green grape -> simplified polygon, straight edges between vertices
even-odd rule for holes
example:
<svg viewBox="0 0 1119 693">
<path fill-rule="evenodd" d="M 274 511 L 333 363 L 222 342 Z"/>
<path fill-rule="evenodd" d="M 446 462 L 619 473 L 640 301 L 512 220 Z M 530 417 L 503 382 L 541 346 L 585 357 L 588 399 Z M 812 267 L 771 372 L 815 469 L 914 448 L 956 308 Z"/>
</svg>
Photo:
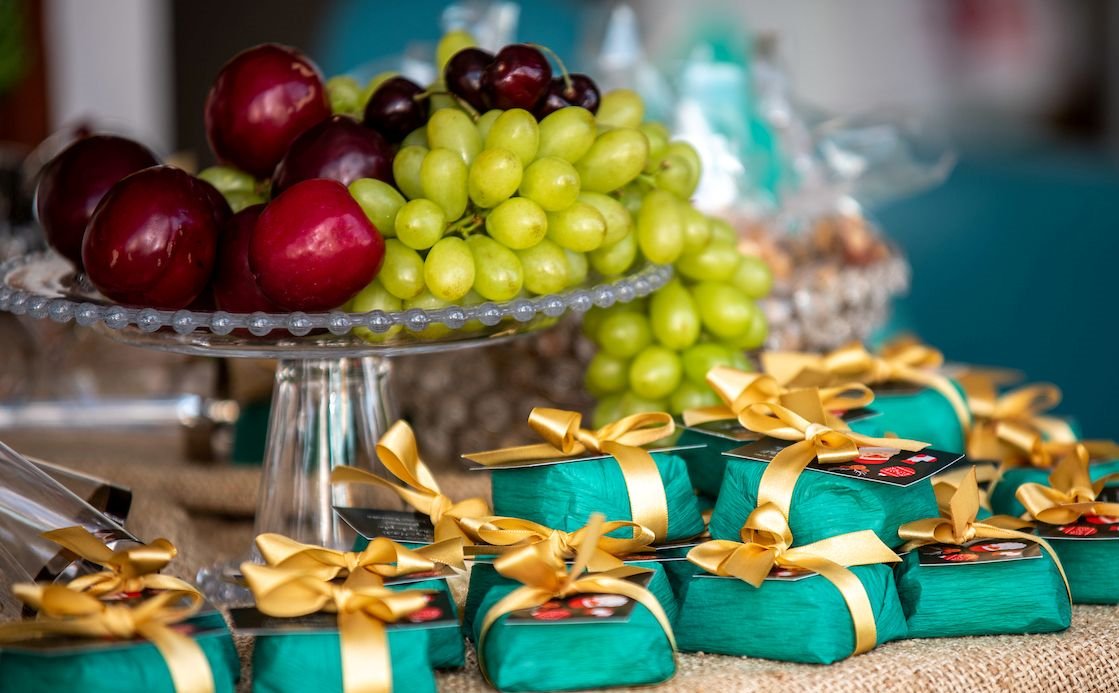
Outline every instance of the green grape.
<svg viewBox="0 0 1119 693">
<path fill-rule="evenodd" d="M 583 284 L 586 280 L 589 273 L 589 262 L 585 253 L 565 249 L 564 251 L 567 262 L 568 270 L 568 286 L 575 286 Z"/>
<path fill-rule="evenodd" d="M 733 227 L 724 219 L 711 217 L 710 222 L 711 240 L 733 244 L 737 244 L 738 238 L 737 234 Z"/>
<path fill-rule="evenodd" d="M 421 126 L 409 133 L 402 141 L 401 146 L 421 146 L 425 148 L 430 148 L 426 130 L 426 126 Z"/>
<path fill-rule="evenodd" d="M 385 253 L 378 279 L 389 293 L 401 299 L 411 299 L 425 289 L 424 278 L 424 261 L 417 251 L 407 246 L 397 239 L 387 239 L 385 246 Z"/>
<path fill-rule="evenodd" d="M 400 74 L 394 71 L 384 71 L 374 76 L 366 85 L 362 90 L 360 97 L 359 111 L 363 112 L 367 103 L 374 92 L 387 80 Z"/>
<path fill-rule="evenodd" d="M 755 303 L 749 324 L 743 333 L 736 337 L 725 340 L 726 343 L 737 351 L 758 349 L 764 344 L 768 334 L 768 322 L 763 311 Z"/>
<path fill-rule="evenodd" d="M 236 190 L 231 190 L 223 193 L 223 196 L 230 207 L 232 212 L 236 213 L 248 207 L 259 204 L 264 204 L 266 201 L 263 195 L 252 191 Z"/>
<path fill-rule="evenodd" d="M 462 50 L 476 45 L 474 37 L 468 32 L 461 29 L 446 32 L 440 39 L 436 47 L 436 64 L 441 74 L 447 63 L 455 54 Z"/>
<path fill-rule="evenodd" d="M 720 344 L 714 343 L 700 343 L 689 348 L 683 352 L 682 359 L 685 376 L 693 384 L 706 387 L 706 375 L 713 367 L 721 365 L 731 365 L 733 361 L 732 350 Z"/>
<path fill-rule="evenodd" d="M 420 309 L 428 311 L 441 309 L 450 305 L 448 302 L 433 295 L 429 290 L 425 290 L 415 297 L 404 301 L 402 306 L 403 310 Z M 442 324 L 430 324 L 418 333 L 422 338 L 431 339 L 443 337 L 451 333 L 451 329 Z"/>
<path fill-rule="evenodd" d="M 232 167 L 219 165 L 206 168 L 199 172 L 197 177 L 209 183 L 222 194 L 233 191 L 254 192 L 258 189 L 258 181 L 250 174 Z"/>
<path fill-rule="evenodd" d="M 582 333 L 588 338 L 594 340 L 597 332 L 597 328 L 609 313 L 606 309 L 598 307 L 593 307 L 583 314 L 581 325 Z"/>
<path fill-rule="evenodd" d="M 622 395 L 619 404 L 619 418 L 647 412 L 659 412 L 667 410 L 667 399 L 651 399 L 643 397 L 632 391 L 628 391 Z"/>
<path fill-rule="evenodd" d="M 445 109 L 464 112 L 457 101 L 448 92 L 442 78 L 429 85 L 428 90 L 431 94 L 429 98 L 430 113 Z"/>
<path fill-rule="evenodd" d="M 676 263 L 676 269 L 683 276 L 696 281 L 713 281 L 722 282 L 729 281 L 734 274 L 741 258 L 735 246 L 719 241 L 711 241 L 703 249 L 697 252 L 681 254 Z"/>
<path fill-rule="evenodd" d="M 665 126 L 657 122 L 643 122 L 638 129 L 647 137 L 649 144 L 649 154 L 645 169 L 646 173 L 652 173 L 659 162 L 667 152 L 670 134 Z"/>
<path fill-rule="evenodd" d="M 696 184 L 697 184 L 702 171 L 702 163 L 698 153 L 693 145 L 685 141 L 678 140 L 669 143 L 667 150 L 667 155 L 680 157 L 687 162 L 689 170 L 693 173 L 694 180 L 691 187 L 693 192 Z"/>
<path fill-rule="evenodd" d="M 651 345 L 642 350 L 631 362 L 629 370 L 630 389 L 640 396 L 650 399 L 666 399 L 680 384 L 683 374 L 680 358 L 674 351 L 658 345 Z"/>
<path fill-rule="evenodd" d="M 671 154 L 664 157 L 654 168 L 653 172 L 654 180 L 658 188 L 671 192 L 679 198 L 685 200 L 689 199 L 695 189 L 693 182 L 695 177 L 686 160 L 679 155 Z"/>
<path fill-rule="evenodd" d="M 620 358 L 631 358 L 652 343 L 652 332 L 647 318 L 641 314 L 630 312 L 620 312 L 609 315 L 603 319 L 596 334 L 596 341 L 604 352 Z"/>
<path fill-rule="evenodd" d="M 470 167 L 468 177 L 468 193 L 471 200 L 478 206 L 484 208 L 495 207 L 515 193 L 522 180 L 523 168 L 519 159 L 512 153 L 500 148 L 484 149 L 477 155 Z"/>
<path fill-rule="evenodd" d="M 592 425 L 595 427 L 601 427 L 622 418 L 621 409 L 622 395 L 610 395 L 599 400 L 592 413 Z"/>
<path fill-rule="evenodd" d="M 431 149 L 443 148 L 457 153 L 468 166 L 482 149 L 481 137 L 471 118 L 464 112 L 455 108 L 443 108 L 433 112 L 426 125 L 427 140 Z"/>
<path fill-rule="evenodd" d="M 557 157 L 544 157 L 534 161 L 525 168 L 519 189 L 521 196 L 532 200 L 546 211 L 557 211 L 565 209 L 573 204 L 579 195 L 580 181 L 579 175 L 571 164 Z"/>
<path fill-rule="evenodd" d="M 644 188 L 645 186 L 634 183 L 625 186 L 620 190 L 618 200 L 632 217 L 635 217 L 640 209 L 645 193 Z"/>
<path fill-rule="evenodd" d="M 452 150 L 438 148 L 430 150 L 424 158 L 420 170 L 420 180 L 424 197 L 436 203 L 443 209 L 447 220 L 457 220 L 464 214 L 467 203 L 467 187 L 468 169 L 461 156 Z"/>
<path fill-rule="evenodd" d="M 699 338 L 701 327 L 699 312 L 688 290 L 678 281 L 674 281 L 652 294 L 650 301 L 649 319 L 653 334 L 658 342 L 669 349 L 680 351 L 692 346 Z"/>
<path fill-rule="evenodd" d="M 513 251 L 489 237 L 481 234 L 473 234 L 465 240 L 473 256 L 475 270 L 474 281 L 474 291 L 485 299 L 493 301 L 508 301 L 517 296 L 523 287 L 524 275 L 520 261 Z"/>
<path fill-rule="evenodd" d="M 693 295 L 698 306 L 701 319 L 705 329 L 720 339 L 733 339 L 745 333 L 758 310 L 754 302 L 739 290 L 727 284 L 715 282 L 701 282 L 692 289 Z"/>
<path fill-rule="evenodd" d="M 429 199 L 419 198 L 405 203 L 397 212 L 394 223 L 395 234 L 403 244 L 416 250 L 428 249 L 441 239 L 445 229 L 446 217 L 441 207 Z"/>
<path fill-rule="evenodd" d="M 615 243 L 633 230 L 633 219 L 621 202 L 611 196 L 592 192 L 581 192 L 577 201 L 590 205 L 599 211 L 606 224 L 606 233 L 602 245 L 607 245 Z"/>
<path fill-rule="evenodd" d="M 382 235 L 388 237 L 395 236 L 395 219 L 398 212 L 406 202 L 404 196 L 393 186 L 380 180 L 371 178 L 363 178 L 355 181 L 349 185 L 349 192 L 362 209 L 366 216 Z"/>
<path fill-rule="evenodd" d="M 566 257 L 561 247 L 546 238 L 530 248 L 516 251 L 524 271 L 524 286 L 529 292 L 540 295 L 556 293 L 567 287 L 569 282 L 569 271 Z"/>
<path fill-rule="evenodd" d="M 680 207 L 684 225 L 684 253 L 690 253 L 700 251 L 708 244 L 711 238 L 711 225 L 707 216 L 697 210 L 686 202 L 682 202 Z"/>
<path fill-rule="evenodd" d="M 728 365 L 731 367 L 744 372 L 752 372 L 755 370 L 753 364 L 743 351 L 737 348 L 730 348 L 730 355 L 731 359 Z"/>
<path fill-rule="evenodd" d="M 560 109 L 546 116 L 539 124 L 540 142 L 537 157 L 552 156 L 572 163 L 576 162 L 590 149 L 596 138 L 595 116 L 584 108 L 572 106 Z"/>
<path fill-rule="evenodd" d="M 493 124 L 497 118 L 501 116 L 504 111 L 497 109 L 492 109 L 482 114 L 478 119 L 475 124 L 484 143 L 489 134 Z"/>
<path fill-rule="evenodd" d="M 592 358 L 587 367 L 584 376 L 584 381 L 587 389 L 594 397 L 602 397 L 606 395 L 623 392 L 627 389 L 628 383 L 629 360 L 615 357 L 605 352 L 599 351 Z"/>
<path fill-rule="evenodd" d="M 742 255 L 733 275 L 730 279 L 730 283 L 751 298 L 761 298 L 769 294 L 772 288 L 773 278 L 771 269 L 763 259 L 755 255 Z"/>
<path fill-rule="evenodd" d="M 667 264 L 675 262 L 682 252 L 684 240 L 683 223 L 677 201 L 671 193 L 661 190 L 652 190 L 645 197 L 637 216 L 637 229 L 636 234 L 639 246 L 644 256 L 654 263 Z"/>
<path fill-rule="evenodd" d="M 514 250 L 521 250 L 530 248 L 543 240 L 547 232 L 547 215 L 535 202 L 525 198 L 515 197 L 501 203 L 488 214 L 485 221 L 486 231 L 497 241 Z"/>
<path fill-rule="evenodd" d="M 344 75 L 338 75 L 327 80 L 325 85 L 332 113 L 355 116 L 362 111 L 364 104 L 361 100 L 362 88 L 352 77 Z"/>
<path fill-rule="evenodd" d="M 474 284 L 476 274 L 473 256 L 469 247 L 463 239 L 455 237 L 445 237 L 438 241 L 429 251 L 423 265 L 423 279 L 429 291 L 437 298 L 450 302 L 459 299 L 467 294 Z"/>
<path fill-rule="evenodd" d="M 511 109 L 501 113 L 493 122 L 485 138 L 485 148 L 502 148 L 515 154 L 526 168 L 536 157 L 540 141 L 540 129 L 535 117 L 525 109 Z"/>
<path fill-rule="evenodd" d="M 603 244 L 606 233 L 606 221 L 595 207 L 581 202 L 576 202 L 561 211 L 549 213 L 547 236 L 563 248 L 578 252 L 589 252 L 598 248 Z"/>
<path fill-rule="evenodd" d="M 644 116 L 644 104 L 641 98 L 635 91 L 628 89 L 615 89 L 602 95 L 596 117 L 597 122 L 601 125 L 617 128 L 637 128 L 641 123 Z"/>
<path fill-rule="evenodd" d="M 648 141 L 642 133 L 636 130 L 627 128 L 619 128 L 599 135 L 585 155 L 576 162 L 575 167 L 579 174 L 583 189 L 593 192 L 607 193 L 620 188 L 636 178 L 644 168 L 648 153 Z"/>
<path fill-rule="evenodd" d="M 635 234 L 628 234 L 615 243 L 603 246 L 593 251 L 589 255 L 590 264 L 598 273 L 604 276 L 614 276 L 622 274 L 631 267 L 637 256 L 638 246 Z"/>
<path fill-rule="evenodd" d="M 402 307 L 401 300 L 388 292 L 377 278 L 352 298 L 348 305 L 348 311 L 365 313 L 377 310 L 388 312 L 400 311 Z M 393 325 L 387 331 L 378 333 L 363 327 L 357 327 L 353 329 L 353 333 L 367 341 L 375 343 L 385 341 L 402 330 L 402 325 Z"/>
<path fill-rule="evenodd" d="M 426 147 L 413 145 L 403 147 L 398 151 L 393 161 L 393 176 L 397 186 L 409 200 L 413 200 L 424 197 L 421 182 L 421 170 L 423 162 L 429 151 Z"/>
<path fill-rule="evenodd" d="M 717 406 L 723 403 L 710 387 L 705 384 L 701 386 L 685 379 L 672 394 L 669 400 L 669 411 L 674 414 L 680 414 L 688 410 Z"/>
</svg>

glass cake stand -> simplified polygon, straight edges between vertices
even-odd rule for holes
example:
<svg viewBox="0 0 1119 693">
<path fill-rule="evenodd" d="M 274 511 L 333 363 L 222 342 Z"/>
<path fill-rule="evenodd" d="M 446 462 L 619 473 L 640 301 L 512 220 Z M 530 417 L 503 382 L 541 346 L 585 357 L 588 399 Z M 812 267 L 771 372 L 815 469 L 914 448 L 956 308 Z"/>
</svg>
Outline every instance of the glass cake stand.
<svg viewBox="0 0 1119 693">
<path fill-rule="evenodd" d="M 582 313 L 594 306 L 605 307 L 647 295 L 669 281 L 672 268 L 648 264 L 625 276 L 593 283 L 553 295 L 430 310 L 264 314 L 233 314 L 221 311 L 184 310 L 174 311 L 127 307 L 107 301 L 77 275 L 68 261 L 50 252 L 20 256 L 0 265 L 0 309 L 19 315 L 89 326 L 124 344 L 182 354 L 228 358 L 278 358 L 254 533 L 277 532 L 303 542 L 348 549 L 354 536 L 333 513 L 332 506 L 354 505 L 353 488 L 329 484 L 330 470 L 343 464 L 375 469 L 375 443 L 396 417 L 389 386 L 392 356 L 486 346 L 551 327 L 567 311 Z M 236 599 L 234 586 L 225 579 L 233 563 L 204 569 L 198 580 L 211 598 L 226 604 Z"/>
</svg>

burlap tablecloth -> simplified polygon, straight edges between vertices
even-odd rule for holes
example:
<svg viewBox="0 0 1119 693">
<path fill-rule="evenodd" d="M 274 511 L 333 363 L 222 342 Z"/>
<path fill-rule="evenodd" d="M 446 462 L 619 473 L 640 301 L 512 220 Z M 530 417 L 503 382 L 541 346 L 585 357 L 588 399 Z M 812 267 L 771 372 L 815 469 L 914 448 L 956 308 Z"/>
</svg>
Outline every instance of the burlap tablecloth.
<svg viewBox="0 0 1119 693">
<path fill-rule="evenodd" d="M 985 691 L 1119 691 L 1119 608 L 1079 606 L 1074 609 L 1073 625 L 1066 633 L 1051 635 L 902 641 L 887 644 L 867 654 L 829 666 L 796 665 L 756 659 L 697 654 L 680 654 L 678 676 L 657 689 L 667 691 L 927 691 L 971 693 Z M 131 487 L 135 495 L 129 526 L 141 538 L 167 537 L 181 550 L 173 572 L 190 579 L 198 568 L 218 560 L 233 558 L 249 546 L 252 533 L 251 515 L 257 492 L 258 470 L 251 468 L 203 467 L 180 463 L 174 436 L 130 436 L 126 441 L 69 434 L 53 436 L 30 435 L 11 436 L 5 441 L 22 452 L 80 468 Z M 439 691 L 462 693 L 489 690 L 471 660 L 463 672 L 438 674 Z M 458 496 L 484 492 L 486 477 L 444 470 L 439 479 Z M 243 656 L 251 651 L 251 642 L 240 641 Z"/>
</svg>

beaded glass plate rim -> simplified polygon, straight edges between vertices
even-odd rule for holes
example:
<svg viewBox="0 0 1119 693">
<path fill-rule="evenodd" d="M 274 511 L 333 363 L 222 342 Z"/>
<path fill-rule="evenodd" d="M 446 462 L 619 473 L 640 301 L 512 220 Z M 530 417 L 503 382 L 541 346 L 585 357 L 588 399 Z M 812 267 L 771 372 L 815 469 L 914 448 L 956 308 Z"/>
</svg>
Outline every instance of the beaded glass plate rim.
<svg viewBox="0 0 1119 693">
<path fill-rule="evenodd" d="M 418 308 L 396 311 L 344 312 L 238 313 L 181 309 L 172 311 L 79 300 L 46 295 L 9 286 L 8 279 L 13 272 L 39 261 L 57 260 L 58 256 L 48 251 L 20 256 L 0 264 L 0 310 L 61 323 L 74 321 L 83 326 L 91 326 L 98 322 L 117 330 L 133 325 L 145 332 L 153 332 L 166 327 L 185 335 L 202 329 L 218 335 L 227 335 L 237 329 L 247 329 L 252 335 L 263 336 L 279 329 L 298 337 L 323 328 L 336 335 L 348 334 L 353 328 L 365 328 L 380 334 L 399 324 L 412 332 L 420 332 L 430 325 L 442 325 L 457 331 L 473 320 L 492 328 L 507 319 L 528 323 L 539 314 L 556 318 L 568 311 L 582 313 L 596 306 L 602 308 L 646 296 L 666 284 L 674 274 L 671 266 L 648 264 L 632 274 L 588 287 L 573 288 L 560 293 L 500 302 L 486 302 L 472 306 L 453 305 L 433 310 Z"/>
</svg>

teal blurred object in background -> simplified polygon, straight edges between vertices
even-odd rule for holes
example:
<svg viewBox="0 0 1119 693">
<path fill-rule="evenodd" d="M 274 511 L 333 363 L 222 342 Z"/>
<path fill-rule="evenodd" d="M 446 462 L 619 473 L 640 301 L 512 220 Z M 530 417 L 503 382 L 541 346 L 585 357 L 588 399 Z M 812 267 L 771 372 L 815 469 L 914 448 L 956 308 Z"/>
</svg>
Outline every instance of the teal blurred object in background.
<svg viewBox="0 0 1119 693">
<path fill-rule="evenodd" d="M 896 325 L 913 330 L 954 360 L 1022 369 L 1031 381 L 1052 381 L 1061 387 L 1065 399 L 1057 411 L 1077 418 L 1087 437 L 1115 437 L 1118 433 L 1109 388 L 1119 381 L 1119 362 L 1114 357 L 1119 336 L 1115 302 L 1119 295 L 1116 263 L 1119 247 L 1115 224 L 1119 216 L 1119 166 L 1102 154 L 1055 147 L 1030 151 L 982 156 L 965 151 L 956 170 L 943 187 L 875 211 L 885 230 L 903 246 L 913 267 L 912 293 L 897 306 Z"/>
</svg>

